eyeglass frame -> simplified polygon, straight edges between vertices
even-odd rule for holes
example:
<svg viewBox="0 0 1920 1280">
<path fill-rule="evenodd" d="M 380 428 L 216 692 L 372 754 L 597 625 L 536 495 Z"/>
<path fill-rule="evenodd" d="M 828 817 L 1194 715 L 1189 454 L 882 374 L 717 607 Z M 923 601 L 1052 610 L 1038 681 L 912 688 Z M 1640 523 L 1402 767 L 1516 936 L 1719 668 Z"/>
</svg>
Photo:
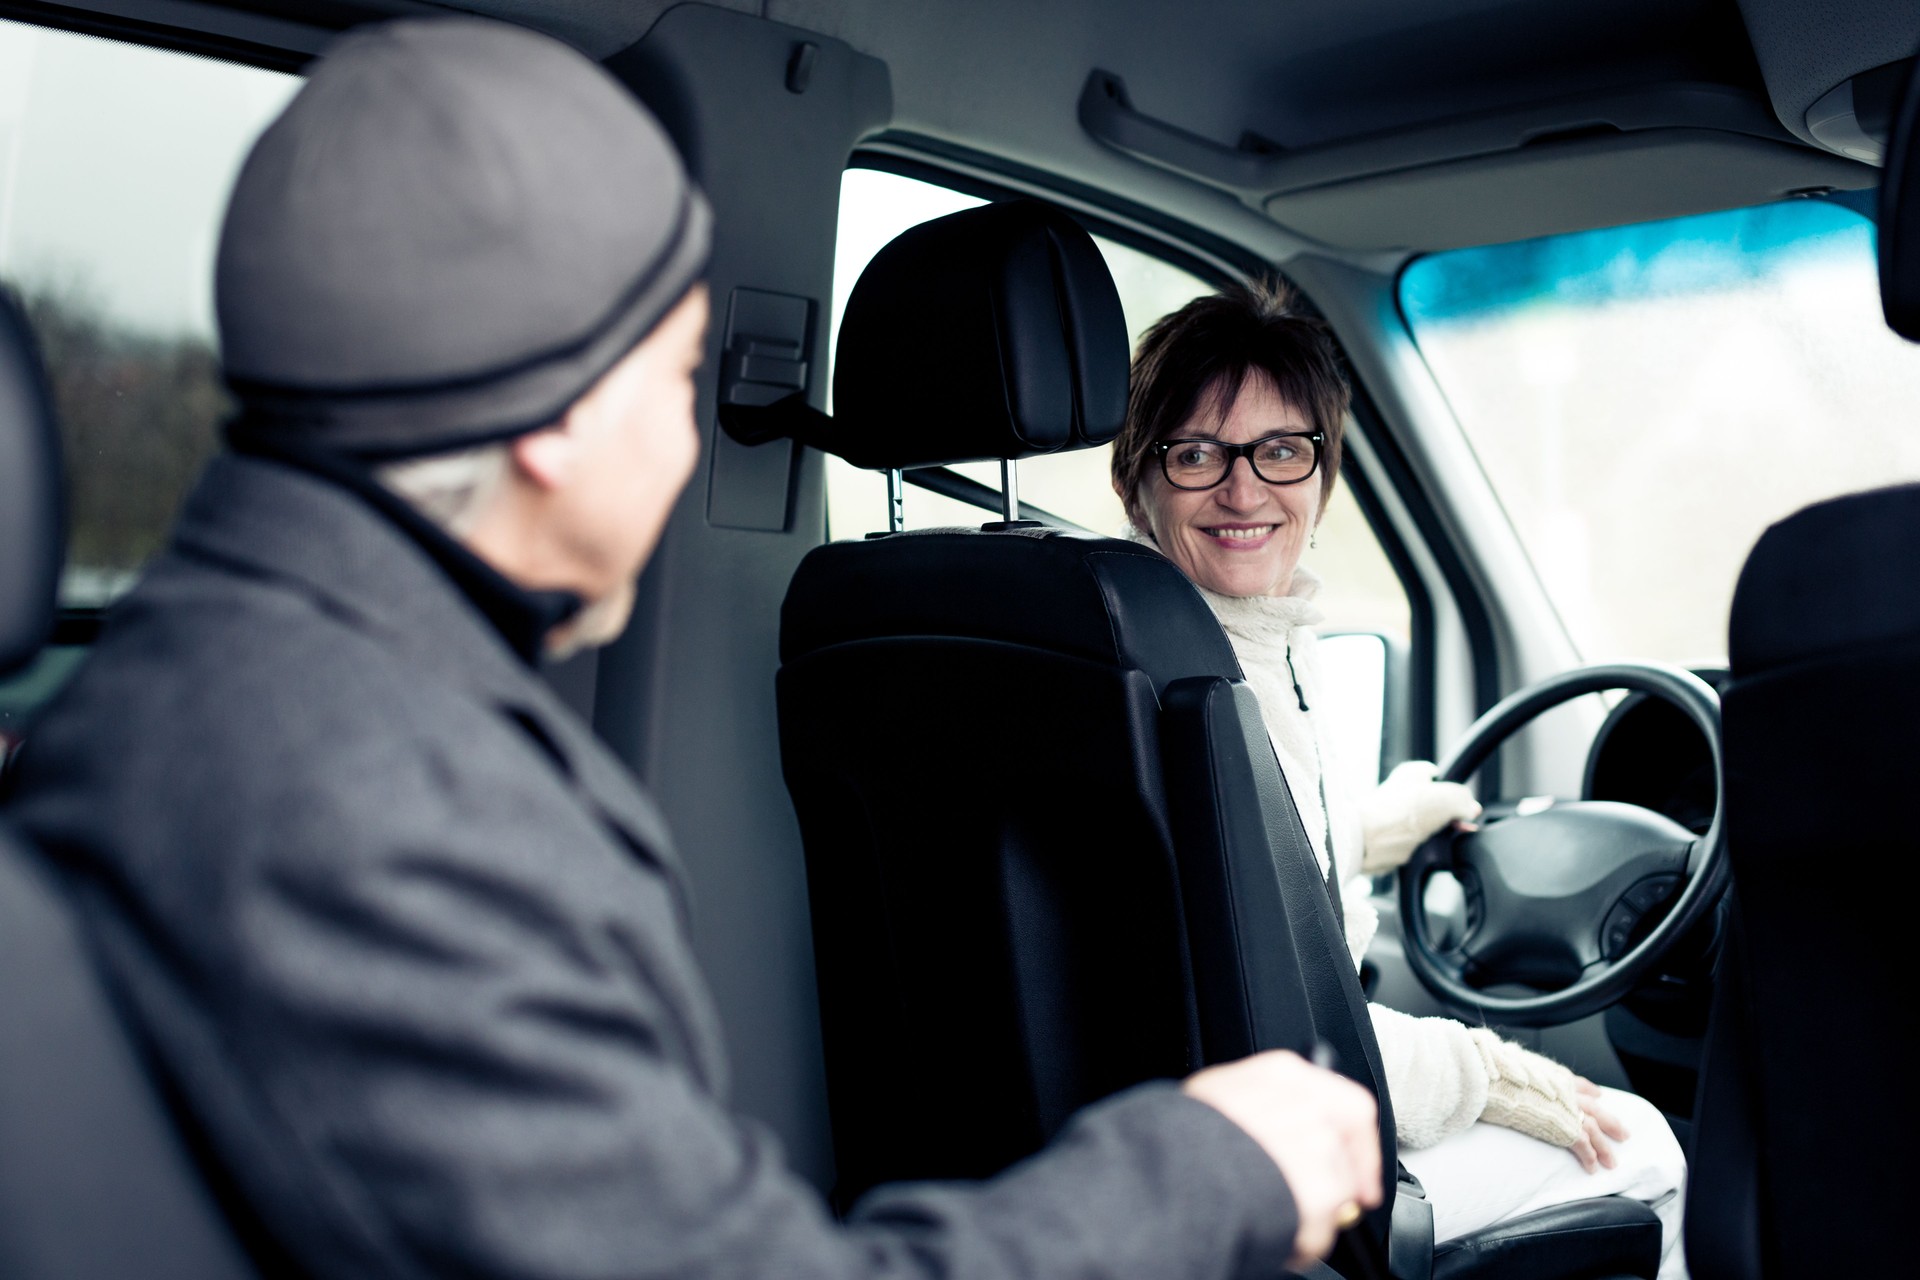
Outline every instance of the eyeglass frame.
<svg viewBox="0 0 1920 1280">
<path fill-rule="evenodd" d="M 1289 486 L 1305 482 L 1318 472 L 1326 439 L 1326 432 L 1317 429 L 1311 431 L 1274 433 L 1244 444 L 1235 445 L 1214 438 L 1202 437 L 1171 438 L 1152 442 L 1149 448 L 1159 459 L 1162 475 L 1169 485 L 1184 492 L 1204 492 L 1220 486 L 1231 477 L 1235 463 L 1244 456 L 1255 478 L 1264 483 L 1277 486 Z M 1226 452 L 1227 463 L 1219 479 L 1207 485 L 1190 487 L 1175 481 L 1168 470 L 1168 456 L 1173 446 L 1187 443 L 1211 445 Z M 1260 471 L 1253 457 L 1254 450 L 1275 439 L 1304 439 L 1311 441 L 1313 448 L 1313 464 L 1305 474 L 1290 480 L 1272 480 Z"/>
</svg>

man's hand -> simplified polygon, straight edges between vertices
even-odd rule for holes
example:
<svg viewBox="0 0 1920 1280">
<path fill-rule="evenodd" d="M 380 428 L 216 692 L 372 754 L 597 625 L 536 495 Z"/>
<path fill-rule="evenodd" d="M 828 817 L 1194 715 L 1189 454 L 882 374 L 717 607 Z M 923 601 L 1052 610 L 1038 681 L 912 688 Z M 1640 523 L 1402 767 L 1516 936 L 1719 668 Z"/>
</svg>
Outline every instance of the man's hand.
<svg viewBox="0 0 1920 1280">
<path fill-rule="evenodd" d="M 1300 1219 L 1295 1241 L 1295 1264 L 1325 1256 L 1341 1225 L 1350 1225 L 1355 1206 L 1370 1208 L 1381 1204 L 1381 1153 L 1376 1104 L 1369 1092 L 1343 1077 L 1311 1065 L 1289 1051 L 1272 1051 L 1201 1071 L 1186 1079 L 1184 1093 L 1215 1108 L 1250 1135 L 1278 1166 L 1291 1191 Z"/>
</svg>

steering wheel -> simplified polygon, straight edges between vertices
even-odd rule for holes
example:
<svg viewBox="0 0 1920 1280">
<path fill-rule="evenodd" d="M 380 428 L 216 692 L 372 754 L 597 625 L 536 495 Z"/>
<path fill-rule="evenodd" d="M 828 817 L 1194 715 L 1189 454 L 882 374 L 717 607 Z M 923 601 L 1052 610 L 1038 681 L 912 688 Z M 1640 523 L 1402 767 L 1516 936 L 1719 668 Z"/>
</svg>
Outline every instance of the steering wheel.
<svg viewBox="0 0 1920 1280">
<path fill-rule="evenodd" d="M 1659 813 L 1634 805 L 1605 801 L 1564 802 L 1522 816 L 1486 821 L 1476 832 L 1445 831 L 1422 845 L 1399 872 L 1399 900 L 1406 959 L 1422 983 L 1441 1001 L 1480 1019 L 1523 1025 L 1548 1025 L 1580 1019 L 1613 1003 L 1630 991 L 1716 904 L 1728 880 L 1722 787 L 1708 832 L 1701 837 Z M 1722 758 L 1719 699 L 1712 687 L 1684 669 L 1649 663 L 1619 663 L 1582 668 L 1545 680 L 1502 701 L 1480 718 L 1438 772 L 1443 781 L 1464 781 L 1511 735 L 1548 709 L 1585 694 L 1623 687 L 1662 699 L 1684 713 L 1706 735 L 1718 779 Z M 1451 870 L 1467 896 L 1467 928 L 1457 943 L 1437 944 L 1423 903 L 1429 878 L 1437 870 Z M 1533 995 L 1494 995 L 1483 988 L 1507 982 L 1552 988 Z M 1646 917 L 1671 901 L 1671 909 L 1648 931 Z"/>
</svg>

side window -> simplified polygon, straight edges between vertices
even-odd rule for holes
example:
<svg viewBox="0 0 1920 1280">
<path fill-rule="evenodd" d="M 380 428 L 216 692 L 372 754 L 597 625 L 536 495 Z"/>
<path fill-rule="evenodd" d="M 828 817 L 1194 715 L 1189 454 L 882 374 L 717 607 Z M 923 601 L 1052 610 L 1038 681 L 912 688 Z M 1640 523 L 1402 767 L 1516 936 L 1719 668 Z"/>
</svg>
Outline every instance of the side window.
<svg viewBox="0 0 1920 1280">
<path fill-rule="evenodd" d="M 1304 560 L 1324 579 L 1320 598 L 1326 613 L 1322 654 L 1341 737 L 1333 753 L 1357 778 L 1376 778 L 1383 766 L 1382 738 L 1393 672 L 1403 662 L 1412 639 L 1408 595 L 1347 485 L 1336 487 L 1313 550 Z M 843 177 L 831 331 L 836 337 L 841 313 L 861 270 L 889 240 L 918 223 L 983 203 L 979 198 L 913 178 L 856 167 Z M 1029 459 L 1019 467 L 1022 500 L 1095 532 L 1118 536 L 1126 519 L 1109 480 L 1109 447 Z M 1114 278 L 1133 343 L 1158 319 L 1213 288 L 1207 280 L 1150 253 L 1096 234 L 1094 238 Z M 827 459 L 829 537 L 853 539 L 886 526 L 885 482 L 881 475 Z M 978 524 L 999 514 L 910 485 L 906 493 L 907 528 Z M 951 469 L 998 492 L 1000 479 L 994 464 L 964 464 Z"/>
<path fill-rule="evenodd" d="M 20 297 L 41 344 L 62 422 L 71 506 L 69 556 L 62 582 L 62 607 L 84 611 L 101 608 L 124 591 L 161 541 L 184 489 L 211 452 L 228 404 L 215 353 L 211 280 L 218 223 L 245 149 L 299 85 L 298 77 L 0 19 L 0 284 Z M 43 699 L 76 654 L 53 652 L 38 670 L 0 688 L 0 735 L 16 735 L 26 713 Z"/>
</svg>

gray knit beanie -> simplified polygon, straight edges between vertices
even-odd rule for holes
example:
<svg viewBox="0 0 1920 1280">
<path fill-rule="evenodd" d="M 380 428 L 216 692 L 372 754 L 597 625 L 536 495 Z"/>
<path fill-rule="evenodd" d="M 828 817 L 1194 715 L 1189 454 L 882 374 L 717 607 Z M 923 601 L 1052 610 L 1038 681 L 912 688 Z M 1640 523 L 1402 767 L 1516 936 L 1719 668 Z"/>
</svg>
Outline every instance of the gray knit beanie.
<svg viewBox="0 0 1920 1280">
<path fill-rule="evenodd" d="M 644 336 L 696 281 L 710 252 L 711 214 L 662 129 L 626 88 L 585 56 L 548 37 L 508 25 L 465 17 L 401 20 L 354 31 L 331 46 L 287 109 L 257 142 L 235 184 L 219 247 L 216 292 L 225 374 L 251 422 L 370 459 L 424 454 L 507 437 L 551 423 Z"/>
</svg>

